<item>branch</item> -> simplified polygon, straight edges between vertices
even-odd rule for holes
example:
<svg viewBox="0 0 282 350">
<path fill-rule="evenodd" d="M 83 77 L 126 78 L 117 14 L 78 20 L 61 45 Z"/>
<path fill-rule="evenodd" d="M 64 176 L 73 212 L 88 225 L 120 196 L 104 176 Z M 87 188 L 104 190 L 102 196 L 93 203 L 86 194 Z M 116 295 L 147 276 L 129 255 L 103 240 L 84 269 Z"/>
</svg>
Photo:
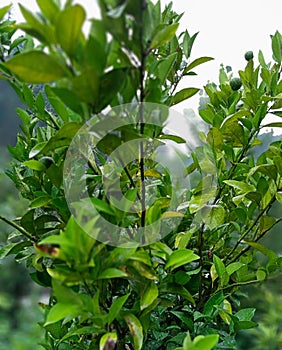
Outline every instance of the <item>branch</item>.
<svg viewBox="0 0 282 350">
<path fill-rule="evenodd" d="M 4 217 L 0 216 L 0 220 L 4 221 L 5 222 L 9 225 L 11 226 L 17 230 L 24 236 L 31 241 L 35 243 L 37 242 L 37 238 L 32 235 L 28 232 L 22 227 L 17 224 L 9 219 L 8 219 Z"/>
</svg>

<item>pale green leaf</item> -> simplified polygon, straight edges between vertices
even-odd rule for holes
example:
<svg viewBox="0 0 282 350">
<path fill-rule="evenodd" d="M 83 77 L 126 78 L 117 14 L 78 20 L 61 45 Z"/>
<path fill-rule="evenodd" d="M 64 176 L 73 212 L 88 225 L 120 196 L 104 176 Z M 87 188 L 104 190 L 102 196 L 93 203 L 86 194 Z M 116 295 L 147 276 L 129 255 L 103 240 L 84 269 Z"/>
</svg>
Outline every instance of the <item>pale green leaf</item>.
<svg viewBox="0 0 282 350">
<path fill-rule="evenodd" d="M 105 270 L 98 276 L 98 279 L 103 279 L 120 278 L 126 278 L 129 276 L 124 272 L 116 268 L 109 268 Z"/>
<path fill-rule="evenodd" d="M 137 317 L 135 315 L 128 313 L 130 314 L 126 314 L 124 318 L 127 324 L 134 342 L 134 350 L 140 350 L 142 349 L 143 341 L 143 329 L 141 324 Z"/>
<path fill-rule="evenodd" d="M 226 267 L 226 271 L 229 276 L 230 276 L 235 272 L 239 270 L 243 265 L 244 267 L 244 264 L 239 262 L 235 262 L 230 264 Z"/>
<path fill-rule="evenodd" d="M 0 8 L 0 21 L 2 21 L 2 20 L 7 13 L 8 13 L 12 6 L 12 4 L 11 4 L 9 5 L 8 5 L 4 7 Z"/>
<path fill-rule="evenodd" d="M 175 270 L 174 269 L 191 262 L 199 259 L 199 256 L 195 254 L 194 254 L 192 250 L 185 249 L 181 249 L 173 252 L 169 257 L 165 266 L 166 269 L 171 268 L 171 270 Z"/>
<path fill-rule="evenodd" d="M 72 316 L 74 318 L 80 315 L 81 313 L 81 306 L 76 304 L 70 303 L 57 303 L 52 307 L 47 316 L 46 322 L 45 322 L 44 326 L 54 323 L 63 319 L 68 316 Z"/>
<path fill-rule="evenodd" d="M 163 213 L 161 217 L 161 219 L 174 218 L 180 218 L 184 217 L 184 214 L 183 214 L 179 212 L 169 211 L 167 211 Z"/>
<path fill-rule="evenodd" d="M 74 5 L 66 8 L 60 13 L 57 19 L 56 26 L 56 33 L 57 39 L 61 46 L 64 51 L 65 51 L 72 59 L 74 55 L 79 42 L 79 40 L 82 34 L 82 26 L 85 20 L 86 16 L 85 10 L 82 6 L 78 5 Z"/>
<path fill-rule="evenodd" d="M 163 45 L 171 40 L 174 36 L 177 30 L 179 25 L 178 23 L 176 23 L 166 26 L 162 29 L 161 29 L 156 33 L 151 42 L 150 49 L 155 49 Z"/>
<path fill-rule="evenodd" d="M 46 83 L 60 79 L 68 75 L 65 69 L 56 59 L 51 56 L 40 51 L 31 50 L 14 56 L 4 64 L 8 69 L 20 79 L 25 82 L 37 84 Z"/>
<path fill-rule="evenodd" d="M 141 296 L 140 305 L 141 310 L 143 310 L 152 304 L 158 296 L 158 288 L 155 282 L 153 281 L 151 281 L 145 290 L 143 295 Z"/>
<path fill-rule="evenodd" d="M 230 186 L 241 191 L 241 192 L 246 193 L 251 192 L 256 190 L 255 186 L 247 184 L 247 183 L 241 181 L 233 180 L 224 180 L 224 184 L 225 183 Z"/>
<path fill-rule="evenodd" d="M 39 7 L 46 18 L 52 23 L 53 23 L 56 21 L 56 17 L 58 16 L 60 9 L 56 2 L 53 0 L 47 0 L 49 1 L 43 0 L 36 0 Z"/>
<path fill-rule="evenodd" d="M 212 350 L 216 344 L 217 344 L 219 339 L 219 335 L 217 334 L 211 334 L 213 335 L 201 336 L 197 336 L 193 341 L 193 347 L 191 347 L 191 350 Z M 188 349 L 190 350 L 189 347 Z"/>
<path fill-rule="evenodd" d="M 42 162 L 35 160 L 30 160 L 25 162 L 22 164 L 33 170 L 39 171 L 43 171 L 47 169 L 46 168 L 45 166 Z"/>
</svg>

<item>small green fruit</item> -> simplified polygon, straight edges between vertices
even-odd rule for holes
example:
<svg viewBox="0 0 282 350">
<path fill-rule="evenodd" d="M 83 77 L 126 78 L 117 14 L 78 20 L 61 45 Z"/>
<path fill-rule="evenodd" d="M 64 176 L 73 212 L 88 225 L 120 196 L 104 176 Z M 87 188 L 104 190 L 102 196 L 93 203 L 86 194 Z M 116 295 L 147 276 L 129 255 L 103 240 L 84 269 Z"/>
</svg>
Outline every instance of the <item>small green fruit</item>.
<svg viewBox="0 0 282 350">
<path fill-rule="evenodd" d="M 246 55 L 244 56 L 247 61 L 249 61 L 253 59 L 254 57 L 253 52 L 252 51 L 248 51 L 244 54 Z"/>
<path fill-rule="evenodd" d="M 44 156 L 38 160 L 46 167 L 47 170 L 53 163 L 54 165 L 54 162 L 53 158 L 47 156 Z"/>
<path fill-rule="evenodd" d="M 233 91 L 236 91 L 240 89 L 242 85 L 241 79 L 239 78 L 232 78 L 230 81 L 230 86 Z"/>
</svg>

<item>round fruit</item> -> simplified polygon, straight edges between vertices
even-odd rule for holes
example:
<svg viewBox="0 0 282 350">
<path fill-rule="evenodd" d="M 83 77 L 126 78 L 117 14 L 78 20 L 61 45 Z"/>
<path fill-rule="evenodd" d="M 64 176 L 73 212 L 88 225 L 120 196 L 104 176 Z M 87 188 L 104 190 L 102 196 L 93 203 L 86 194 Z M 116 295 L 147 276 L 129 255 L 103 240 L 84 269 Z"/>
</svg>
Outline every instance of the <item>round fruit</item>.
<svg viewBox="0 0 282 350">
<path fill-rule="evenodd" d="M 230 81 L 230 85 L 233 91 L 236 91 L 240 89 L 242 85 L 241 79 L 239 78 L 232 78 Z"/>
<path fill-rule="evenodd" d="M 47 170 L 53 163 L 54 165 L 54 162 L 53 158 L 47 156 L 44 156 L 38 160 L 46 167 Z"/>
<path fill-rule="evenodd" d="M 244 54 L 246 55 L 244 56 L 247 61 L 249 61 L 253 59 L 254 57 L 253 52 L 252 51 L 248 51 Z"/>
</svg>

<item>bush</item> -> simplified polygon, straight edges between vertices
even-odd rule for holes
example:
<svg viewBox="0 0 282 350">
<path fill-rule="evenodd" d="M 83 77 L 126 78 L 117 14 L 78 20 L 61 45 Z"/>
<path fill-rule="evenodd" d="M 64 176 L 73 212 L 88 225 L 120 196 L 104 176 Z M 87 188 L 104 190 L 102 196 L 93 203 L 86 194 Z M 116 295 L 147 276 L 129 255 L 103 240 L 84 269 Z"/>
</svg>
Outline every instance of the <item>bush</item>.
<svg viewBox="0 0 282 350">
<path fill-rule="evenodd" d="M 37 1 L 41 11 L 38 17 L 21 6 L 26 23 L 17 26 L 28 33 L 19 47 L 15 41 L 10 45 L 20 51 L 0 66 L 3 78 L 9 81 L 27 106 L 26 110 L 19 109 L 18 114 L 23 124 L 16 146 L 8 148 L 16 163 L 8 174 L 23 197 L 29 201 L 29 208 L 19 221 L 8 221 L 18 232 L 0 252 L 1 257 L 16 253 L 16 259 L 25 260 L 34 281 L 52 290 L 49 303 L 44 305 L 45 319 L 42 325 L 46 332 L 45 349 L 186 349 L 236 349 L 235 337 L 239 330 L 255 327 L 253 308 L 240 308 L 239 293 L 242 286 L 261 283 L 272 274 L 281 270 L 281 258 L 259 242 L 280 219 L 269 214 L 274 203 L 282 203 L 281 140 L 273 143 L 256 158 L 250 154 L 254 148 L 262 146 L 258 136 L 267 113 L 281 116 L 281 83 L 282 37 L 277 31 L 272 37 L 273 63 L 266 63 L 262 52 L 259 53 L 259 66 L 251 59 L 239 74 L 242 87 L 231 90 L 232 72 L 221 67 L 219 87 L 210 83 L 204 87 L 209 101 L 198 113 L 209 126 L 208 134 L 201 132 L 195 148 L 189 152 L 189 142 L 173 132 L 168 134 L 167 121 L 178 116 L 171 107 L 195 95 L 200 89 L 191 87 L 179 90 L 179 83 L 187 76 L 195 74 L 194 69 L 201 64 L 210 61 L 210 57 L 191 59 L 191 50 L 197 34 L 177 33 L 180 16 L 174 12 L 170 3 L 161 13 L 160 2 L 130 0 L 126 2 L 100 0 L 101 20 L 91 19 L 91 29 L 86 37 L 82 31 L 85 15 L 83 7 L 68 2 L 63 9 L 54 1 Z M 266 256 L 266 262 L 257 258 L 257 251 Z M 4 31 L 12 33 L 9 24 Z M 41 158 L 52 160 L 47 165 Z M 35 45 L 30 35 L 40 43 Z"/>
</svg>

